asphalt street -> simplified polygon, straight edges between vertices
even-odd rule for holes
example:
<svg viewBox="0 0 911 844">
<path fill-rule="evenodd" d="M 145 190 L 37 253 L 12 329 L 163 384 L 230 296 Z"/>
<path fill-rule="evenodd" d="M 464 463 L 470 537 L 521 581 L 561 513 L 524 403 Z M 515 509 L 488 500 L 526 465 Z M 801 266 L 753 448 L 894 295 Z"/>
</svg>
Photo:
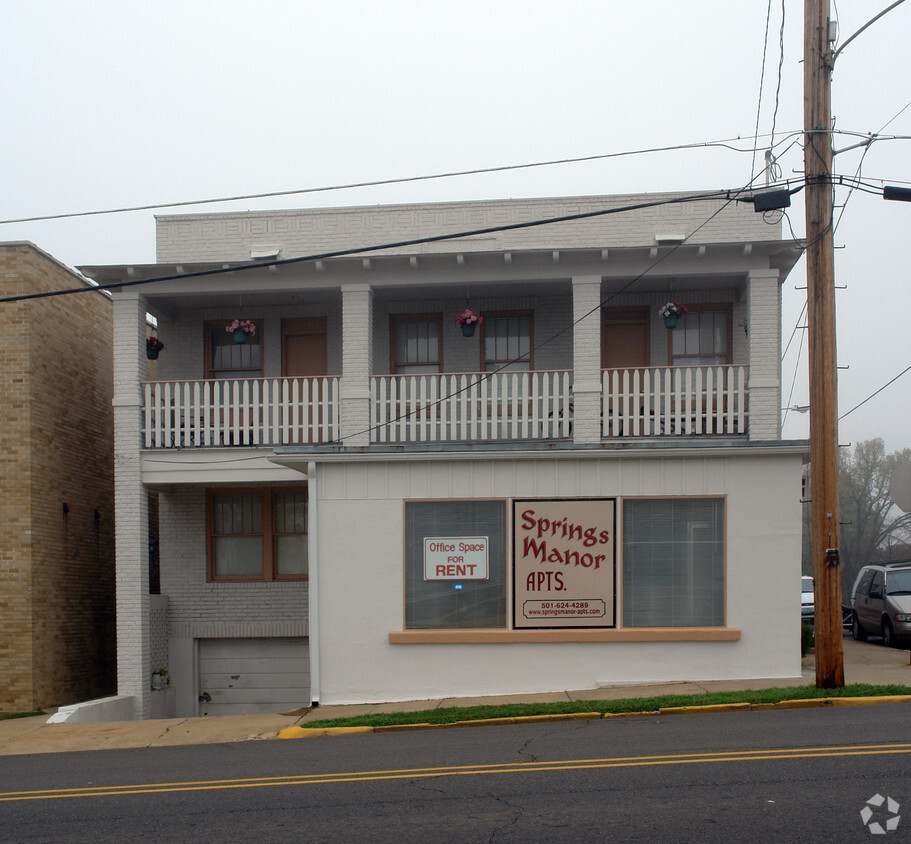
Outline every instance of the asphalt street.
<svg viewBox="0 0 911 844">
<path fill-rule="evenodd" d="M 8 757 L 0 774 L 0 838 L 5 841 L 120 841 L 142 837 L 175 841 L 691 841 L 849 841 L 869 838 L 872 823 L 884 826 L 901 814 L 889 806 L 911 807 L 911 741 L 907 703 L 818 709 L 703 714 L 338 737 Z M 911 839 L 911 819 L 900 820 L 889 840 Z M 867 803 L 880 794 L 883 805 Z"/>
</svg>

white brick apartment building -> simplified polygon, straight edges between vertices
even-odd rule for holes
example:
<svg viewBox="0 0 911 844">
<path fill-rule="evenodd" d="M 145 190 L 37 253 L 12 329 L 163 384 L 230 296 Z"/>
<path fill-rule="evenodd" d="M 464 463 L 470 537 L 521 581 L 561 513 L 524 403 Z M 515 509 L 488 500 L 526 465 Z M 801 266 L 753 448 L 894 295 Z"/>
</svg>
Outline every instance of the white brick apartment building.
<svg viewBox="0 0 911 844">
<path fill-rule="evenodd" d="M 807 444 L 780 440 L 780 289 L 800 252 L 749 205 L 721 198 L 687 202 L 671 194 L 454 203 L 159 217 L 156 265 L 82 268 L 101 283 L 161 280 L 114 289 L 119 693 L 134 698 L 136 717 L 286 710 L 311 703 L 367 702 L 587 688 L 610 683 L 799 676 L 800 475 Z M 159 496 L 161 597 L 148 595 L 148 491 Z M 155 315 L 163 347 L 151 378 L 145 346 L 147 312 Z M 658 310 L 669 300 L 688 306 L 677 327 L 667 328 Z M 467 308 L 484 318 L 471 337 L 454 318 Z M 226 329 L 236 318 L 256 327 L 238 342 Z M 167 668 L 171 687 L 152 692 L 152 672 Z M 503 226 L 574 215 L 564 222 L 508 229 Z"/>
</svg>

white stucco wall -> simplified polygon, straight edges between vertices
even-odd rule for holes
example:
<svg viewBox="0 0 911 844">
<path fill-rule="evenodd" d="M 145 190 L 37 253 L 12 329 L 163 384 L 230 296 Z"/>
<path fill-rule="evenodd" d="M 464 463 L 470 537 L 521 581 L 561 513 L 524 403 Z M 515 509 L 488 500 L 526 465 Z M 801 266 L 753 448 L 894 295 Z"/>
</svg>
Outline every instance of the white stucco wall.
<svg viewBox="0 0 911 844">
<path fill-rule="evenodd" d="M 323 703 L 375 702 L 455 696 L 505 694 L 592 688 L 596 685 L 691 680 L 795 677 L 800 675 L 798 578 L 800 573 L 800 455 L 744 448 L 744 456 L 638 457 L 620 459 L 611 455 L 596 459 L 462 460 L 336 463 L 319 465 L 320 659 Z M 723 495 L 727 497 L 727 626 L 743 629 L 739 642 L 670 642 L 422 644 L 389 644 L 388 633 L 403 630 L 403 499 L 637 495 Z M 618 548 L 618 579 L 623 575 Z"/>
</svg>

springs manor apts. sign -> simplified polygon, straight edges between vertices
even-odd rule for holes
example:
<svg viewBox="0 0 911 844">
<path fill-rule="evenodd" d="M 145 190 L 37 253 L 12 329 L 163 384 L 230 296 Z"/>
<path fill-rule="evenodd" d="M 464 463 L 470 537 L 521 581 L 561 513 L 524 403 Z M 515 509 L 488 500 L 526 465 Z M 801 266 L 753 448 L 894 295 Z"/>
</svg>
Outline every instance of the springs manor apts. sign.
<svg viewBox="0 0 911 844">
<path fill-rule="evenodd" d="M 513 624 L 514 628 L 595 627 L 615 627 L 615 538 L 616 504 L 615 499 L 537 499 L 513 501 Z"/>
</svg>

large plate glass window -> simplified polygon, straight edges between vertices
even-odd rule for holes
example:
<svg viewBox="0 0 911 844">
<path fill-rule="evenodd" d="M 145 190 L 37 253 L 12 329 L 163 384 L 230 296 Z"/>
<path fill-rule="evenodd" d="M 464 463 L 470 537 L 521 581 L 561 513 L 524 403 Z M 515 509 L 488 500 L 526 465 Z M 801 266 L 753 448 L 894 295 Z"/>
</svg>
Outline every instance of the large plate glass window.
<svg viewBox="0 0 911 844">
<path fill-rule="evenodd" d="M 623 503 L 623 623 L 625 627 L 668 627 L 723 626 L 725 601 L 725 502 L 723 498 L 681 498 L 677 499 L 626 499 Z"/>
<path fill-rule="evenodd" d="M 506 626 L 506 504 L 502 501 L 411 501 L 405 503 L 405 629 L 502 628 Z M 487 571 L 485 579 L 474 579 L 456 558 L 475 559 L 458 549 L 463 540 L 468 547 L 485 546 Z M 443 569 L 441 579 L 428 579 L 425 554 L 437 553 L 437 547 L 452 547 L 452 570 Z M 441 562 L 446 566 L 447 558 L 445 551 Z"/>
</svg>

